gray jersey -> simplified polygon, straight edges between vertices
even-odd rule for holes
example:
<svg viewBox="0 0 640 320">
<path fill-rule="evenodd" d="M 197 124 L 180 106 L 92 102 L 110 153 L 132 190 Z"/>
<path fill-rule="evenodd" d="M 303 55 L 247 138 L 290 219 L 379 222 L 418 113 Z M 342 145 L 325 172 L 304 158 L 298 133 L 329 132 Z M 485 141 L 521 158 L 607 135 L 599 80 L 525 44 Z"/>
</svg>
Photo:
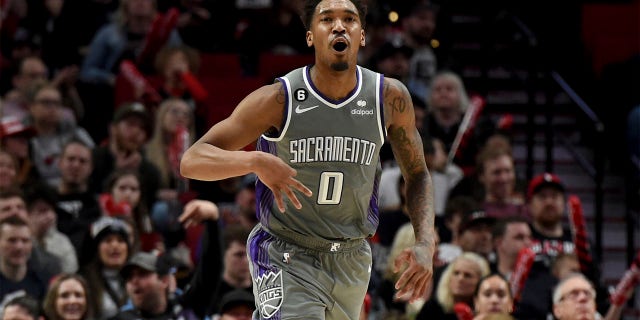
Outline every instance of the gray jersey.
<svg viewBox="0 0 640 320">
<path fill-rule="evenodd" d="M 297 170 L 296 178 L 314 192 L 310 198 L 297 193 L 303 209 L 297 210 L 285 196 L 286 209 L 284 214 L 278 209 L 271 191 L 258 180 L 256 190 L 259 221 L 266 229 L 278 233 L 286 232 L 332 240 L 355 239 L 367 237 L 374 234 L 378 224 L 378 212 L 377 197 L 380 172 L 379 152 L 386 135 L 383 116 L 383 75 L 357 66 L 357 87 L 345 98 L 337 102 L 321 94 L 311 80 L 308 66 L 293 71 L 278 80 L 283 84 L 286 94 L 285 111 L 282 128 L 277 136 L 261 136 L 257 145 L 257 149 L 277 156 Z"/>
</svg>

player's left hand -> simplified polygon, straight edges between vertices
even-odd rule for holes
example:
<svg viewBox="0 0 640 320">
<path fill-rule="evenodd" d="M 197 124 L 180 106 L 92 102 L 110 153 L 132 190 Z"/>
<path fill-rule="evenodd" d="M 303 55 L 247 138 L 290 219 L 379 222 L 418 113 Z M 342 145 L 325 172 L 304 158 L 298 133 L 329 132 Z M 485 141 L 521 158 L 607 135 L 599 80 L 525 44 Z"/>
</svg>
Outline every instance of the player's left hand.
<svg viewBox="0 0 640 320">
<path fill-rule="evenodd" d="M 398 273 L 404 264 L 408 266 L 401 275 L 395 285 L 396 290 L 398 290 L 397 296 L 400 297 L 410 294 L 409 302 L 413 302 L 420 298 L 424 297 L 429 284 L 432 279 L 433 269 L 433 247 L 426 244 L 417 244 L 402 251 L 396 258 L 394 262 L 394 272 Z"/>
</svg>

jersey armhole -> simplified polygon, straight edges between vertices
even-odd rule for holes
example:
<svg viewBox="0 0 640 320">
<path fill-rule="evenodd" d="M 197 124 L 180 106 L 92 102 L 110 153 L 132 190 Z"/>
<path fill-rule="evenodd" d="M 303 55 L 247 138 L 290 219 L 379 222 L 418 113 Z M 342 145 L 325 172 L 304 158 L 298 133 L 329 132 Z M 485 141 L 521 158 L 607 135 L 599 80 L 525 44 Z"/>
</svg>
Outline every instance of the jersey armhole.
<svg viewBox="0 0 640 320">
<path fill-rule="evenodd" d="M 280 77 L 275 79 L 282 84 L 284 91 L 284 96 L 285 100 L 284 104 L 282 121 L 281 125 L 281 129 L 279 131 L 273 130 L 275 131 L 265 133 L 262 135 L 265 140 L 272 141 L 280 141 L 286 133 L 290 120 L 292 110 L 291 103 L 291 93 L 289 80 L 285 77 Z"/>
</svg>

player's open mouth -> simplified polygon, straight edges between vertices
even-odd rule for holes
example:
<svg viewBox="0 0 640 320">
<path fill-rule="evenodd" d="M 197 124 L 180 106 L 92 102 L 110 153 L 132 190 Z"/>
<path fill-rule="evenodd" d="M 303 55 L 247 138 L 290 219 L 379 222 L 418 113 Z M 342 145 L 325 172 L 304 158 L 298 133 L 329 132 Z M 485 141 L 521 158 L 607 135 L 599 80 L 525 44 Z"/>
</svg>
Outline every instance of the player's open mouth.
<svg viewBox="0 0 640 320">
<path fill-rule="evenodd" d="M 336 50 L 337 52 L 341 52 L 343 51 L 347 48 L 347 44 L 343 42 L 336 42 L 335 44 L 334 42 L 333 49 Z"/>
</svg>

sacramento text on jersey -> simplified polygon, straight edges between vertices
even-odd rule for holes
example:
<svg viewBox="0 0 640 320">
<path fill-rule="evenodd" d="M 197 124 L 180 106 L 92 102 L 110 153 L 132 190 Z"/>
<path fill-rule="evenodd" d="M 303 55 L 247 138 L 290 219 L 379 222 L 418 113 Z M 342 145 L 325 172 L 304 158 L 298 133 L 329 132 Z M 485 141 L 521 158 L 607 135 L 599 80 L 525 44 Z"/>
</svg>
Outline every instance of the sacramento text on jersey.
<svg viewBox="0 0 640 320">
<path fill-rule="evenodd" d="M 290 163 L 297 163 L 324 162 L 340 162 L 357 163 L 363 165 L 370 165 L 375 154 L 377 143 L 352 137 L 334 136 L 325 136 L 323 137 L 313 137 L 294 140 L 290 141 Z"/>
</svg>

